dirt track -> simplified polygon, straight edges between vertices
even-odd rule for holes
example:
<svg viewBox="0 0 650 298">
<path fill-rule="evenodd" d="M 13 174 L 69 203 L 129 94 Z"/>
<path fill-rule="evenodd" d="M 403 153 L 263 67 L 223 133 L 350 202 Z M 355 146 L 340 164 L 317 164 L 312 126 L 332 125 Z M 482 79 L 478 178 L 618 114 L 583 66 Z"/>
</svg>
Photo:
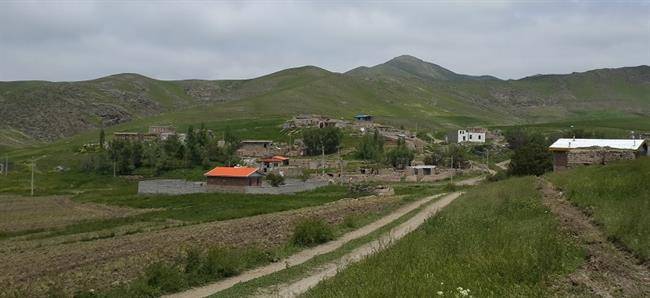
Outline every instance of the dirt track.
<svg viewBox="0 0 650 298">
<path fill-rule="evenodd" d="M 295 297 L 307 291 L 323 280 L 335 276 L 339 271 L 344 269 L 351 264 L 357 262 L 370 255 L 380 251 L 388 247 L 424 223 L 427 219 L 452 202 L 463 193 L 456 192 L 447 195 L 435 202 L 427 206 L 413 217 L 408 220 L 377 239 L 356 249 L 337 260 L 325 264 L 315 269 L 313 273 L 301 279 L 288 284 L 277 285 L 266 289 L 262 289 L 258 292 L 258 296 L 263 297 Z"/>
<path fill-rule="evenodd" d="M 422 199 L 402 207 L 388 215 L 380 219 L 361 228 L 346 234 L 340 238 L 312 248 L 301 251 L 281 261 L 267 265 L 215 283 L 183 292 L 167 296 L 165 297 L 182 298 L 205 297 L 213 294 L 231 287 L 238 283 L 244 282 L 282 270 L 288 267 L 301 264 L 316 256 L 331 252 L 339 248 L 350 241 L 364 236 L 380 228 L 441 195 L 437 195 Z M 446 201 L 445 198 L 440 201 Z M 437 205 L 437 202 L 432 205 Z"/>
<path fill-rule="evenodd" d="M 562 193 L 556 190 L 551 183 L 540 179 L 539 186 L 543 194 L 543 203 L 559 218 L 562 228 L 570 233 L 572 237 L 586 249 L 589 258 L 577 271 L 570 274 L 568 278 L 558 281 L 554 286 L 558 292 L 558 296 L 573 296 L 575 291 L 587 290 L 591 295 L 603 297 L 650 297 L 650 270 L 643 265 L 639 265 L 639 261 L 630 254 L 611 243 L 600 229 L 582 212 L 565 199 Z"/>
<path fill-rule="evenodd" d="M 100 289 L 108 287 L 112 284 L 129 281 L 137 276 L 150 264 L 160 259 L 169 260 L 176 258 L 186 248 L 190 246 L 210 247 L 215 246 L 247 247 L 254 246 L 265 248 L 275 247 L 286 243 L 295 223 L 302 218 L 315 216 L 324 219 L 333 224 L 340 223 L 349 215 L 379 212 L 398 204 L 399 199 L 395 197 L 372 197 L 361 199 L 345 199 L 320 206 L 232 220 L 185 226 L 121 236 L 98 240 L 41 246 L 35 245 L 22 245 L 34 247 L 28 250 L 16 249 L 0 253 L 0 297 L 7 290 L 25 288 L 37 296 L 43 292 L 49 283 L 56 282 L 69 291 L 84 289 Z M 6 242 L 0 242 L 0 246 L 5 246 Z"/>
</svg>

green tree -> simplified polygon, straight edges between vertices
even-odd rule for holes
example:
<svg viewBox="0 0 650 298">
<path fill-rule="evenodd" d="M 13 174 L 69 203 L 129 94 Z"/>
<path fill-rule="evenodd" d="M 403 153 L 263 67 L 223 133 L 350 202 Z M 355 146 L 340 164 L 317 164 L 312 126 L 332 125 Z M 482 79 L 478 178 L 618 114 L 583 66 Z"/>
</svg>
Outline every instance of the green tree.
<svg viewBox="0 0 650 298">
<path fill-rule="evenodd" d="M 384 151 L 384 141 L 380 134 L 375 130 L 373 135 L 365 134 L 362 138 L 356 149 L 355 156 L 360 159 L 366 160 L 379 161 L 382 159 Z"/>
<path fill-rule="evenodd" d="M 396 149 L 395 147 L 387 153 L 387 162 L 392 166 L 399 169 L 403 169 L 410 165 L 415 156 L 414 152 L 407 147 L 404 138 L 399 138 Z"/>
<path fill-rule="evenodd" d="M 324 128 L 311 128 L 303 130 L 303 141 L 305 145 L 307 155 L 316 155 L 321 154 L 324 149 L 324 154 L 330 154 L 335 152 L 338 150 L 342 137 L 342 133 L 339 128 L 333 127 L 328 127 Z"/>
<path fill-rule="evenodd" d="M 552 156 L 547 147 L 548 143 L 542 135 L 538 133 L 528 133 L 520 140 L 523 140 L 514 152 L 511 158 L 510 167 L 511 174 L 516 175 L 541 175 L 552 169 Z"/>
</svg>

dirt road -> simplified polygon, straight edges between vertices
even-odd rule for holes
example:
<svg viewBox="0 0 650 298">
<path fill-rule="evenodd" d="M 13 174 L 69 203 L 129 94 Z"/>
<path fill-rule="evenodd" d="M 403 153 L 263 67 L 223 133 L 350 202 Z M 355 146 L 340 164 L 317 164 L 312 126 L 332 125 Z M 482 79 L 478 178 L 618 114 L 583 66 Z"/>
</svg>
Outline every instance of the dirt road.
<svg viewBox="0 0 650 298">
<path fill-rule="evenodd" d="M 276 272 L 280 271 L 289 267 L 301 264 L 316 256 L 331 252 L 339 248 L 350 241 L 366 235 L 396 220 L 404 215 L 441 195 L 435 195 L 417 201 L 402 207 L 388 215 L 376 221 L 361 228 L 346 234 L 338 239 L 310 249 L 306 249 L 287 258 L 287 259 L 245 272 L 239 275 L 211 284 L 179 293 L 167 296 L 165 297 L 205 297 L 234 286 L 238 283 L 244 282 Z M 459 193 L 453 193 L 446 196 L 420 212 L 406 223 L 401 225 L 399 230 L 390 231 L 391 237 L 402 235 L 394 239 L 399 238 L 413 229 L 420 225 L 423 221 L 440 208 L 444 207 L 459 195 Z"/>
<path fill-rule="evenodd" d="M 543 196 L 543 203 L 559 218 L 562 228 L 570 233 L 573 238 L 585 248 L 589 259 L 576 271 L 570 274 L 567 278 L 560 280 L 554 285 L 560 297 L 576 295 L 574 289 L 588 290 L 590 296 L 611 297 L 650 297 L 650 270 L 628 252 L 618 247 L 608 240 L 605 234 L 579 209 L 566 200 L 561 192 L 555 189 L 550 182 L 540 179 L 539 183 Z"/>
<path fill-rule="evenodd" d="M 372 254 L 387 248 L 398 240 L 417 228 L 421 225 L 428 219 L 461 195 L 460 191 L 448 195 L 428 206 L 411 218 L 377 239 L 356 249 L 337 260 L 323 265 L 318 268 L 310 275 L 289 284 L 284 284 L 261 290 L 258 292 L 258 296 L 269 297 L 295 297 L 305 292 L 316 285 L 321 281 L 334 276 L 349 265 L 358 261 Z"/>
</svg>

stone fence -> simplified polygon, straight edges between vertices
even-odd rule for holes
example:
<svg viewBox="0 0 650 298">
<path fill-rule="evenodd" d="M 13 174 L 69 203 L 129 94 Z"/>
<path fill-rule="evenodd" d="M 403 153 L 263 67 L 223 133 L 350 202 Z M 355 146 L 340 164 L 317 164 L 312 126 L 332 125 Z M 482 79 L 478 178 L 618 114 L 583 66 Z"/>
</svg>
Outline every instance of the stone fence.
<svg viewBox="0 0 650 298">
<path fill-rule="evenodd" d="M 156 180 L 150 180 L 140 181 L 138 185 L 138 194 L 158 194 L 177 195 L 199 193 L 219 192 L 230 193 L 263 194 L 291 194 L 299 192 L 311 190 L 328 185 L 329 182 L 324 180 L 301 181 L 296 179 L 287 179 L 286 184 L 277 187 L 273 187 L 265 183 L 261 186 L 230 186 L 208 185 L 204 182 L 194 182 L 177 179 L 160 179 Z"/>
</svg>

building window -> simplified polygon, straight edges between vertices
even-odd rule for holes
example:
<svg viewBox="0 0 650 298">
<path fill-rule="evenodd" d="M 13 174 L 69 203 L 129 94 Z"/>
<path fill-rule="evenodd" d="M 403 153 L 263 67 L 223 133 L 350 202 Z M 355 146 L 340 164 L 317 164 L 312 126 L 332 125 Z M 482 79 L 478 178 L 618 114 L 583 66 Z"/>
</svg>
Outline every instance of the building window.
<svg viewBox="0 0 650 298">
<path fill-rule="evenodd" d="M 473 136 L 471 134 L 470 133 L 469 138 L 471 141 Z"/>
<path fill-rule="evenodd" d="M 478 139 L 480 140 L 481 139 L 481 135 L 478 135 Z"/>
</svg>

